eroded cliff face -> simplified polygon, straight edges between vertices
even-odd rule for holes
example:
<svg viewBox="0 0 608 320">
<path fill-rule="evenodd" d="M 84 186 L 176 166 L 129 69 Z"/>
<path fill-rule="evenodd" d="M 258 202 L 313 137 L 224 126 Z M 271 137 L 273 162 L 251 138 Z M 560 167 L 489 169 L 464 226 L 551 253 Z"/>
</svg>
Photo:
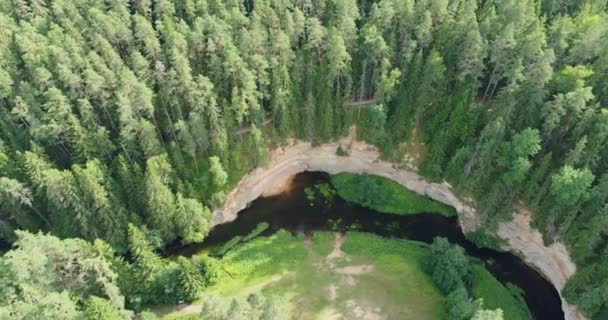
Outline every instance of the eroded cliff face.
<svg viewBox="0 0 608 320">
<path fill-rule="evenodd" d="M 305 171 L 322 171 L 334 174 L 344 172 L 373 174 L 394 180 L 410 190 L 456 208 L 460 225 L 464 233 L 476 230 L 481 225 L 473 205 L 458 198 L 447 183 L 434 183 L 413 172 L 396 168 L 393 163 L 379 160 L 379 152 L 375 147 L 354 139 L 354 130 L 351 134 L 337 142 L 329 143 L 314 147 L 309 143 L 293 141 L 271 153 L 271 159 L 267 165 L 254 170 L 245 176 L 228 196 L 226 202 L 219 208 L 214 211 L 214 225 L 234 220 L 238 212 L 242 210 L 252 201 L 262 195 L 270 195 L 282 192 L 289 188 L 291 179 L 298 173 Z M 510 222 L 499 224 L 497 235 L 505 241 L 504 249 L 515 253 L 522 257 L 526 263 L 540 271 L 560 292 L 568 278 L 576 272 L 576 266 L 571 260 L 565 246 L 559 243 L 548 246 L 544 245 L 540 233 L 530 227 L 530 215 L 528 211 L 521 209 Z M 562 307 L 567 320 L 581 320 L 586 319 L 575 306 L 568 304 L 562 297 Z M 337 156 L 336 150 L 340 144 L 350 150 L 349 156 Z"/>
</svg>

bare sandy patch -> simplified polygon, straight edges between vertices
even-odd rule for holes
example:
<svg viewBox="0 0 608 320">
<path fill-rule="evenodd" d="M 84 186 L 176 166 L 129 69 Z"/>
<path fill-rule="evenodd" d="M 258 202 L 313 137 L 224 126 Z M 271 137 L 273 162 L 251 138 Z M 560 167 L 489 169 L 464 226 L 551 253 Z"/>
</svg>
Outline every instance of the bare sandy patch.
<svg viewBox="0 0 608 320">
<path fill-rule="evenodd" d="M 338 287 L 334 284 L 331 284 L 328 288 L 329 294 L 329 298 L 330 302 L 334 303 L 337 297 L 337 291 Z"/>
<path fill-rule="evenodd" d="M 366 265 L 346 266 L 348 267 L 339 268 L 335 269 L 335 272 L 339 274 L 348 275 L 359 275 L 369 273 L 373 271 L 374 269 L 374 265 L 368 264 L 364 264 Z"/>
<path fill-rule="evenodd" d="M 294 180 L 295 176 L 291 175 L 289 176 L 285 176 L 279 177 L 275 180 L 272 183 L 262 194 L 263 197 L 268 197 L 290 192 L 294 189 Z"/>
<path fill-rule="evenodd" d="M 376 320 L 384 320 L 389 318 L 381 313 L 381 309 L 377 307 L 367 306 L 359 303 L 354 300 L 349 300 L 346 302 L 348 310 L 346 319 Z"/>
<path fill-rule="evenodd" d="M 337 232 L 335 236 L 335 241 L 333 246 L 333 250 L 326 256 L 325 260 L 330 266 L 332 269 L 335 265 L 335 261 L 338 259 L 346 257 L 345 253 L 341 250 L 341 248 L 345 240 L 343 234 L 339 232 Z"/>
</svg>

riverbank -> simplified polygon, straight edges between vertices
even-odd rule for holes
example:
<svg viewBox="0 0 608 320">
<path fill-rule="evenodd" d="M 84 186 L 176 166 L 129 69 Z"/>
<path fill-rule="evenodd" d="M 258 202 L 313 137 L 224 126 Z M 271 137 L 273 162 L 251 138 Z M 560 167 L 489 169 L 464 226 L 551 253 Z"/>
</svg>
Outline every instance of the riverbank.
<svg viewBox="0 0 608 320">
<path fill-rule="evenodd" d="M 410 190 L 455 208 L 458 214 L 458 221 L 464 233 L 476 230 L 480 225 L 471 201 L 463 201 L 456 196 L 449 184 L 429 182 L 421 176 L 413 172 L 399 169 L 392 163 L 380 160 L 380 154 L 374 146 L 355 140 L 354 130 L 348 136 L 336 142 L 313 146 L 309 142 L 291 141 L 286 145 L 272 151 L 269 163 L 265 167 L 257 168 L 245 176 L 234 190 L 230 192 L 224 205 L 214 211 L 213 226 L 236 219 L 238 212 L 245 208 L 248 204 L 269 190 L 276 194 L 289 189 L 289 181 L 298 173 L 305 171 L 323 171 L 334 175 L 343 172 L 374 174 L 393 180 Z M 545 246 L 539 233 L 529 226 L 529 215 L 523 210 L 515 215 L 514 221 L 499 224 L 498 236 L 505 241 L 504 249 L 520 255 L 528 264 L 541 272 L 560 292 L 568 278 L 575 273 L 576 267 L 570 258 L 566 249 L 562 244 L 557 243 L 550 246 Z M 575 306 L 569 304 L 562 297 L 562 307 L 566 320 L 584 320 L 585 318 Z M 346 156 L 337 156 L 336 151 L 339 146 L 345 147 L 350 153 Z"/>
</svg>

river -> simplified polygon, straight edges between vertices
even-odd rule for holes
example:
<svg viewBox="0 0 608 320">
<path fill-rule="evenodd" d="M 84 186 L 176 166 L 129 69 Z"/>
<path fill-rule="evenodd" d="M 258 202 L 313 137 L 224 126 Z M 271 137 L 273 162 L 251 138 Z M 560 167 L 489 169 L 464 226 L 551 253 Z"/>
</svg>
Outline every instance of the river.
<svg viewBox="0 0 608 320">
<path fill-rule="evenodd" d="M 245 235 L 261 222 L 267 222 L 271 225 L 264 235 L 271 234 L 282 228 L 295 233 L 311 234 L 316 231 L 326 231 L 338 229 L 345 231 L 354 226 L 357 231 L 368 232 L 391 238 L 402 238 L 430 243 L 434 237 L 442 236 L 463 247 L 470 256 L 478 258 L 485 263 L 487 269 L 503 284 L 511 283 L 521 289 L 525 300 L 535 319 L 540 320 L 563 320 L 564 316 L 558 292 L 540 273 L 528 266 L 518 257 L 511 253 L 481 248 L 466 239 L 458 225 L 456 217 L 447 217 L 431 213 L 423 213 L 405 216 L 381 213 L 358 205 L 348 203 L 336 195 L 330 203 L 325 203 L 323 198 L 317 199 L 312 206 L 303 189 L 319 183 L 329 183 L 329 175 L 318 172 L 305 172 L 297 175 L 294 180 L 294 186 L 290 191 L 273 197 L 262 197 L 252 202 L 248 208 L 239 212 L 238 218 L 231 222 L 217 225 L 203 243 L 184 246 L 177 246 L 167 250 L 170 255 L 189 255 L 226 242 L 236 235 Z"/>
</svg>

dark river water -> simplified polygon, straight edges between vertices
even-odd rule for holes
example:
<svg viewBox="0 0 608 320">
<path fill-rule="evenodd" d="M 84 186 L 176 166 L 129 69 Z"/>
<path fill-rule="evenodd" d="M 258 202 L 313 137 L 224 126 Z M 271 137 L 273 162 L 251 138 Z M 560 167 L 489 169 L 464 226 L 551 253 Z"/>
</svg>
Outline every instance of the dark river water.
<svg viewBox="0 0 608 320">
<path fill-rule="evenodd" d="M 456 217 L 446 217 L 436 214 L 426 213 L 404 216 L 380 213 L 364 207 L 348 203 L 336 195 L 330 204 L 326 204 L 320 195 L 313 205 L 306 197 L 304 188 L 330 181 L 327 174 L 316 172 L 306 172 L 297 175 L 294 182 L 294 188 L 289 192 L 273 197 L 260 198 L 252 202 L 248 208 L 239 212 L 237 220 L 216 226 L 203 243 L 199 244 L 169 248 L 170 255 L 191 255 L 201 250 L 221 244 L 238 235 L 244 235 L 251 231 L 259 222 L 268 222 L 270 227 L 264 234 L 269 235 L 280 229 L 285 229 L 295 233 L 304 233 L 309 234 L 315 231 L 323 231 L 334 230 L 336 223 L 341 231 L 354 224 L 358 225 L 357 230 L 372 233 L 391 238 L 402 238 L 430 243 L 434 237 L 444 237 L 464 248 L 470 256 L 477 257 L 485 263 L 487 269 L 503 284 L 511 283 L 522 289 L 525 300 L 535 319 L 540 320 L 564 320 L 558 292 L 540 273 L 529 267 L 518 257 L 514 254 L 487 249 L 479 248 L 465 238 L 457 222 Z"/>
</svg>

